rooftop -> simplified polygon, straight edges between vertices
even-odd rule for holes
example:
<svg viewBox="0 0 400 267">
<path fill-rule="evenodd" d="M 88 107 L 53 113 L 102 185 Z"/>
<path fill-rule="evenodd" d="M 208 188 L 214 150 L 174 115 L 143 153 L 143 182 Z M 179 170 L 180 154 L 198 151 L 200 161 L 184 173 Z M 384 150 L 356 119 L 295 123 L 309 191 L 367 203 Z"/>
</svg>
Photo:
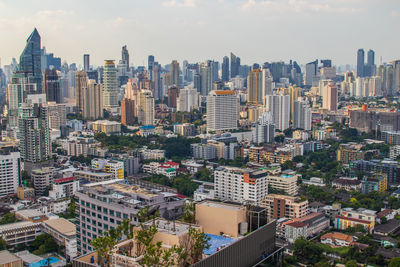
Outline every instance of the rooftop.
<svg viewBox="0 0 400 267">
<path fill-rule="evenodd" d="M 353 239 L 353 237 L 349 235 L 343 234 L 345 233 L 333 232 L 329 232 L 331 233 L 327 233 L 321 236 L 321 240 L 324 240 L 329 238 L 332 239 L 343 240 L 349 242 L 351 242 Z"/>
<path fill-rule="evenodd" d="M 57 219 L 53 219 L 45 221 L 44 222 L 45 224 L 58 232 L 66 236 L 75 236 L 76 234 L 76 229 L 75 224 L 74 224 L 67 220 L 63 218 L 59 218 Z"/>
<path fill-rule="evenodd" d="M 239 205 L 230 204 L 221 202 L 218 202 L 210 201 L 207 200 L 203 202 L 196 205 L 203 206 L 205 206 L 220 209 L 225 209 L 234 210 L 238 211 L 244 208 L 243 206 Z"/>
<path fill-rule="evenodd" d="M 13 254 L 6 250 L 2 250 L 4 251 L 0 251 L 0 255 L 1 263 L 3 266 L 7 266 L 7 265 L 19 260 L 21 260 L 21 259 Z"/>
<path fill-rule="evenodd" d="M 194 226 L 189 224 L 176 221 L 170 221 L 163 219 L 156 219 L 155 222 L 156 227 L 157 225 L 158 232 L 179 236 L 188 232 L 191 227 L 193 227 Z M 145 223 L 144 224 L 144 225 L 151 226 L 154 222 L 151 220 Z"/>
</svg>

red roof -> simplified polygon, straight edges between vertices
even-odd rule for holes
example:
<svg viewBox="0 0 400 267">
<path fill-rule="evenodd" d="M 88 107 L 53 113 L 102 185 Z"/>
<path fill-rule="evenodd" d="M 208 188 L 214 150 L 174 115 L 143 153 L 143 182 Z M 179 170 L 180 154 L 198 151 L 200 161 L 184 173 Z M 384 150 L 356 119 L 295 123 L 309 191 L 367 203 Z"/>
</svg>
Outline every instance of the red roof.
<svg viewBox="0 0 400 267">
<path fill-rule="evenodd" d="M 359 219 L 348 217 L 338 215 L 337 217 L 336 215 L 336 218 L 341 219 L 352 221 L 353 221 L 365 224 L 369 224 L 372 222 L 368 221 Z"/>
<path fill-rule="evenodd" d="M 165 164 L 168 164 L 174 166 L 179 166 L 179 163 L 174 163 L 176 162 L 168 161 L 170 162 L 165 162 Z"/>
<path fill-rule="evenodd" d="M 293 222 L 286 224 L 286 225 L 296 228 L 303 228 L 303 227 L 307 226 L 307 224 L 302 222 L 295 222 L 297 221 Z"/>
<path fill-rule="evenodd" d="M 377 214 L 377 218 L 380 218 L 385 217 L 393 212 L 391 209 L 385 209 L 383 210 Z"/>
<path fill-rule="evenodd" d="M 68 178 L 64 178 L 56 179 L 55 181 L 56 185 L 58 183 L 63 183 L 70 182 L 76 180 L 76 177 L 66 177 Z"/>
</svg>

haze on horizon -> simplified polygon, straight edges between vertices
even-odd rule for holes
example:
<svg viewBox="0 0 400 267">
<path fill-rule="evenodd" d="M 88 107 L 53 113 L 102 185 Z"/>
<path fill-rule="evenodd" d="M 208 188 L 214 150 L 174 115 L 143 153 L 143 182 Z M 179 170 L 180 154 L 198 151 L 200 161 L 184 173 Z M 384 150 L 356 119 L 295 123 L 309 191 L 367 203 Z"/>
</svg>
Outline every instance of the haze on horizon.
<svg viewBox="0 0 400 267">
<path fill-rule="evenodd" d="M 127 45 L 134 66 L 147 65 L 147 56 L 151 54 L 162 64 L 168 64 L 173 59 L 195 62 L 213 59 L 220 61 L 232 51 L 242 59 L 242 64 L 248 64 L 291 59 L 303 64 L 316 59 L 331 58 L 335 65 L 346 64 L 355 65 L 357 48 L 372 49 L 376 52 L 376 63 L 387 62 L 400 57 L 398 28 L 400 24 L 400 1 L 396 0 L 219 0 L 155 0 L 151 1 L 129 0 L 103 1 L 88 0 L 82 1 L 73 0 L 65 1 L 34 0 L 24 1 L 0 0 L 0 56 L 2 65 L 10 63 L 13 56 L 18 59 L 32 30 L 36 27 L 42 38 L 42 45 L 50 52 L 70 63 L 82 64 L 83 53 L 91 54 L 91 64 L 102 65 L 105 59 L 120 59 L 122 46 Z"/>
</svg>

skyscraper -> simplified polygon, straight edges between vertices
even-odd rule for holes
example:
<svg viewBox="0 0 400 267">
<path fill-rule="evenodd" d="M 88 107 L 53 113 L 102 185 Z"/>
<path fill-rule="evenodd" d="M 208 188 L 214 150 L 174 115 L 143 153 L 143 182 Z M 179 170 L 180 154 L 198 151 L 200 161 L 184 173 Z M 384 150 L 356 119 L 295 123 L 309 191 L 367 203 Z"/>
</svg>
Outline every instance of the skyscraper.
<svg viewBox="0 0 400 267">
<path fill-rule="evenodd" d="M 230 67 L 231 65 L 231 78 L 233 78 L 239 75 L 240 62 L 240 58 L 235 55 L 232 52 L 230 55 L 231 62 Z"/>
<path fill-rule="evenodd" d="M 359 49 L 357 52 L 357 76 L 360 77 L 364 77 L 365 59 L 365 53 L 363 49 Z"/>
<path fill-rule="evenodd" d="M 171 64 L 171 68 L 170 77 L 171 85 L 179 86 L 179 62 L 178 64 L 177 60 L 173 60 Z"/>
<path fill-rule="evenodd" d="M 59 78 L 55 69 L 46 69 L 44 73 L 43 74 L 43 88 L 44 92 L 46 95 L 47 101 L 51 102 L 62 103 L 62 99 L 60 87 L 60 83 Z"/>
<path fill-rule="evenodd" d="M 153 65 L 155 61 L 155 59 L 153 55 L 149 55 L 148 58 L 148 69 L 150 76 L 151 81 L 152 79 L 152 75 Z"/>
<path fill-rule="evenodd" d="M 93 120 L 104 117 L 103 116 L 103 97 L 102 93 L 103 93 L 102 85 L 95 82 L 97 81 L 94 80 L 88 80 L 87 85 L 87 86 L 82 88 L 82 114 L 83 118 L 87 119 L 91 119 Z"/>
<path fill-rule="evenodd" d="M 270 112 L 272 115 L 276 129 L 278 129 L 282 131 L 290 127 L 289 121 L 290 115 L 290 96 L 281 94 L 282 95 L 270 95 L 266 96 L 266 110 Z"/>
<path fill-rule="evenodd" d="M 41 38 L 36 28 L 34 30 L 28 38 L 27 43 L 20 57 L 19 71 L 29 73 L 32 77 L 32 81 L 37 84 L 36 88 L 38 93 L 42 93 L 42 84 L 41 61 Z"/>
<path fill-rule="evenodd" d="M 82 112 L 83 106 L 83 95 L 82 97 L 83 88 L 86 88 L 87 86 L 87 75 L 85 71 L 77 71 L 75 74 L 75 91 L 76 89 L 75 95 L 76 105 L 78 112 Z"/>
<path fill-rule="evenodd" d="M 394 93 L 397 93 L 400 89 L 400 60 L 395 60 L 391 62 L 393 66 L 393 83 Z"/>
<path fill-rule="evenodd" d="M 291 86 L 290 88 L 289 86 L 290 104 L 290 121 L 293 122 L 294 118 L 295 115 L 294 115 L 296 111 L 295 110 L 294 105 L 295 101 L 297 101 L 300 96 L 301 98 L 301 88 L 299 87 Z"/>
<path fill-rule="evenodd" d="M 137 112 L 138 118 L 138 122 L 142 124 L 143 125 L 153 125 L 154 123 L 154 99 L 150 90 L 140 90 L 138 94 Z"/>
<path fill-rule="evenodd" d="M 229 59 L 226 55 L 223 59 L 222 68 L 222 81 L 225 82 L 229 81 Z"/>
<path fill-rule="evenodd" d="M 264 96 L 263 91 L 263 73 L 261 69 L 254 69 L 249 72 L 247 83 L 248 83 L 248 104 L 253 105 L 262 105 Z"/>
<path fill-rule="evenodd" d="M 311 62 L 306 64 L 305 77 L 305 84 L 307 87 L 311 87 L 312 86 L 313 78 L 317 75 L 318 65 L 318 60 Z M 274 78 L 275 80 L 275 75 Z"/>
<path fill-rule="evenodd" d="M 299 129 L 307 130 L 307 131 L 311 130 L 311 119 L 312 121 L 311 113 L 311 109 L 307 103 L 303 101 L 294 101 L 294 112 L 293 127 L 296 129 L 301 128 Z"/>
<path fill-rule="evenodd" d="M 274 124 L 272 116 L 270 112 L 264 112 L 259 118 L 257 123 L 254 126 L 252 130 L 252 139 L 253 143 L 257 144 L 264 143 L 271 143 L 274 141 L 275 133 L 275 124 Z"/>
<path fill-rule="evenodd" d="M 124 98 L 121 102 L 121 121 L 122 125 L 126 126 L 130 125 L 134 125 L 135 121 L 135 103 L 133 100 L 126 98 Z"/>
<path fill-rule="evenodd" d="M 47 105 L 39 103 L 22 103 L 19 109 L 18 124 L 18 137 L 20 141 L 20 149 L 21 157 L 25 162 L 36 163 L 46 160 L 51 156 L 51 143 L 49 125 L 49 117 Z"/>
<path fill-rule="evenodd" d="M 207 132 L 212 131 L 221 131 L 228 130 L 237 129 L 238 125 L 239 111 L 239 102 L 237 97 L 234 91 L 230 90 L 213 90 L 208 94 L 207 99 L 206 105 L 207 119 Z"/>
<path fill-rule="evenodd" d="M 103 102 L 104 108 L 110 110 L 113 108 L 118 107 L 118 85 L 114 60 L 106 60 L 104 68 L 103 77 Z"/>
<path fill-rule="evenodd" d="M 127 49 L 127 47 L 125 44 L 122 48 L 121 54 L 121 58 L 122 62 L 126 65 L 126 70 L 128 73 L 130 65 L 128 64 L 130 64 L 129 59 L 129 53 Z"/>
<path fill-rule="evenodd" d="M 179 94 L 179 89 L 175 86 L 171 86 L 173 87 L 168 88 L 168 107 L 172 108 L 176 108 L 177 106 L 177 98 Z"/>
<path fill-rule="evenodd" d="M 84 64 L 84 69 L 82 69 L 86 72 L 88 72 L 90 69 L 90 55 L 88 54 L 84 54 L 83 58 Z"/>
<path fill-rule="evenodd" d="M 0 166 L 4 166 L 0 170 L 0 185 L 1 183 L 0 192 L 0 197 L 5 197 L 17 193 L 17 189 L 21 181 L 21 173 L 20 169 L 21 165 L 20 158 L 20 152 L 14 152 L 6 150 L 0 150 Z"/>
<path fill-rule="evenodd" d="M 336 85 L 332 83 L 330 83 L 328 84 L 322 88 L 322 92 L 321 92 L 323 103 L 323 109 L 326 109 L 330 111 L 335 111 L 337 110 L 338 98 L 338 89 Z"/>
<path fill-rule="evenodd" d="M 177 101 L 177 111 L 190 112 L 195 109 L 198 109 L 201 103 L 200 102 L 200 95 L 195 88 L 189 88 L 191 87 L 188 88 L 180 89 L 179 94 Z"/>
<path fill-rule="evenodd" d="M 200 85 L 200 91 L 201 95 L 205 96 L 212 90 L 212 86 L 213 82 L 212 79 L 212 68 L 213 68 L 211 60 L 207 60 L 207 61 L 200 64 L 200 80 L 201 78 Z"/>
<path fill-rule="evenodd" d="M 161 72 L 161 67 L 158 63 L 154 62 L 152 68 L 152 73 L 151 78 L 153 86 L 153 95 L 155 100 L 159 100 L 163 98 L 163 90 L 160 70 Z"/>
</svg>

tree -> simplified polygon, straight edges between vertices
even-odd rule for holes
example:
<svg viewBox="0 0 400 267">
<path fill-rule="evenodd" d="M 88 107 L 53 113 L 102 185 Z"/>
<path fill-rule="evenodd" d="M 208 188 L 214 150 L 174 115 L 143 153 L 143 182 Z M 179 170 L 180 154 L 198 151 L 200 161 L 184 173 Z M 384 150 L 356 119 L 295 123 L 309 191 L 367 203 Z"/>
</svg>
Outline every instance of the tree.
<svg viewBox="0 0 400 267">
<path fill-rule="evenodd" d="M 59 246 L 55 240 L 51 235 L 47 234 L 42 234 L 38 236 L 37 236 L 33 242 L 31 244 L 31 250 L 32 250 L 34 254 L 39 255 L 52 252 L 58 252 L 59 248 Z"/>
<path fill-rule="evenodd" d="M 357 261 L 355 260 L 350 260 L 346 262 L 345 266 L 348 267 L 357 267 L 358 265 L 357 266 Z"/>
<path fill-rule="evenodd" d="M 282 135 L 279 135 L 274 138 L 275 142 L 279 143 L 283 143 L 285 139 L 286 138 Z"/>
<path fill-rule="evenodd" d="M 282 170 L 293 169 L 294 165 L 293 167 L 293 162 L 289 160 L 285 161 L 282 165 Z"/>
<path fill-rule="evenodd" d="M 315 264 L 320 261 L 324 259 L 323 253 L 323 249 L 317 245 L 309 241 L 302 237 L 300 237 L 295 241 L 294 246 L 294 256 L 296 256 L 299 260 L 303 260 L 308 263 Z"/>
<path fill-rule="evenodd" d="M 185 222 L 189 223 L 193 223 L 195 219 L 195 205 L 193 201 L 189 201 L 185 203 L 184 208 L 184 216 L 183 218 Z"/>
<path fill-rule="evenodd" d="M 7 246 L 7 245 L 6 241 L 0 236 L 0 251 L 3 250 L 5 250 Z"/>
<path fill-rule="evenodd" d="M 17 220 L 15 216 L 15 214 L 10 212 L 11 213 L 6 213 L 0 220 L 0 225 L 2 225 L 16 222 Z"/>
<path fill-rule="evenodd" d="M 388 266 L 389 267 L 399 267 L 400 265 L 400 257 L 395 257 L 393 258 L 392 258 Z"/>
</svg>

